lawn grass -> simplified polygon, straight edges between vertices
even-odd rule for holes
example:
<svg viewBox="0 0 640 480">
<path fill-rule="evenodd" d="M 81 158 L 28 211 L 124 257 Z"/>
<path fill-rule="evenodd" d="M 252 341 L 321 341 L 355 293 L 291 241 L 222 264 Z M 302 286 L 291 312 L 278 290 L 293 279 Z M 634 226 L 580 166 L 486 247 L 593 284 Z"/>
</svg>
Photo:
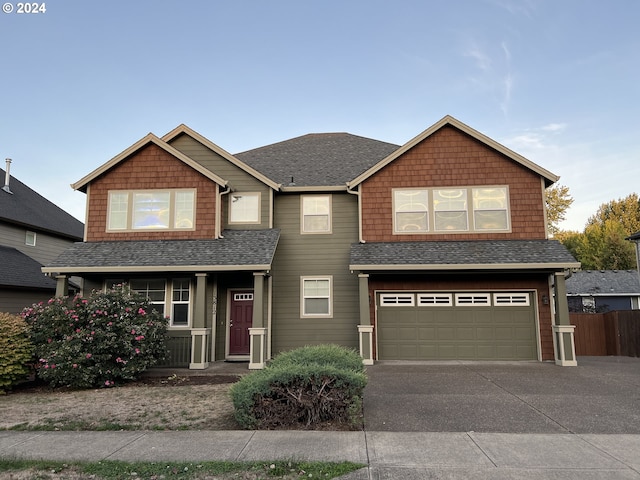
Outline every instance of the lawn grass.
<svg viewBox="0 0 640 480">
<path fill-rule="evenodd" d="M 88 462 L 68 462 L 33 460 L 0 460 L 0 473 L 30 472 L 29 478 L 91 478 L 97 480 L 120 480 L 136 478 L 195 479 L 216 475 L 222 478 L 232 478 L 241 472 L 244 476 L 239 478 L 263 479 L 278 479 L 309 478 L 332 479 L 364 467 L 364 465 L 347 462 L 338 463 L 324 462 L 301 462 L 285 461 L 263 462 L 228 462 L 224 461 L 202 462 L 130 462 L 110 461 Z"/>
</svg>

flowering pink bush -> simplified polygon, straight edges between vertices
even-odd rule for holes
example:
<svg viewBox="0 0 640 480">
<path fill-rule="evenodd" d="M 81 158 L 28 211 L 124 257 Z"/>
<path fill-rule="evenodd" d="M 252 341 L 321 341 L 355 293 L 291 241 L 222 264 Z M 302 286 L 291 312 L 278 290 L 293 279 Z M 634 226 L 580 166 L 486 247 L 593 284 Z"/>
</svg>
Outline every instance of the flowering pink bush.
<svg viewBox="0 0 640 480">
<path fill-rule="evenodd" d="M 35 349 L 38 376 L 53 386 L 68 386 L 78 388 L 111 387 L 123 382 L 137 378 L 139 374 L 165 357 L 166 353 L 165 343 L 167 326 L 167 320 L 154 310 L 144 296 L 132 292 L 127 286 L 118 286 L 105 292 L 93 292 L 89 299 L 60 297 L 49 300 L 46 304 L 42 302 L 24 310 L 21 315 L 30 326 L 32 339 Z"/>
</svg>

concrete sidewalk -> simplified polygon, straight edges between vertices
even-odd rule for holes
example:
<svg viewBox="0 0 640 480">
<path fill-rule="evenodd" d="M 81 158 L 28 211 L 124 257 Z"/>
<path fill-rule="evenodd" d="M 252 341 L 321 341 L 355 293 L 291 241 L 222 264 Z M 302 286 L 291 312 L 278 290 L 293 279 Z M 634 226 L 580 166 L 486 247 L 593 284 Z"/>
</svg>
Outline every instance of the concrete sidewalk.
<svg viewBox="0 0 640 480">
<path fill-rule="evenodd" d="M 445 479 L 580 479 L 640 479 L 640 435 L 474 433 L 470 432 L 333 432 L 311 431 L 186 431 L 58 432 L 22 432 L 0 431 L 0 459 L 46 459 L 66 461 L 96 461 L 103 460 L 140 461 L 201 461 L 222 460 L 231 461 L 292 460 L 349 461 L 369 466 L 344 477 L 352 480 L 401 478 L 406 479 L 430 478 Z"/>
</svg>

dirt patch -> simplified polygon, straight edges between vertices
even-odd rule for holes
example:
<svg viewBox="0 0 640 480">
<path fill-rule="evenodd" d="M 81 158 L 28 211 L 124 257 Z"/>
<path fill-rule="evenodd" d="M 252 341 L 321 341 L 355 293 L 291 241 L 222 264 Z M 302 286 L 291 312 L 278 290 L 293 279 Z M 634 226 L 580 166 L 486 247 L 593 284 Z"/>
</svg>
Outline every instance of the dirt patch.
<svg viewBox="0 0 640 480">
<path fill-rule="evenodd" d="M 121 387 L 89 390 L 53 389 L 37 384 L 24 384 L 8 394 L 0 397 L 0 429 L 103 430 L 188 430 L 223 430 L 240 429 L 233 416 L 233 408 L 229 394 L 230 387 L 239 377 L 231 375 L 185 376 L 172 375 L 168 377 L 146 377 Z"/>
</svg>

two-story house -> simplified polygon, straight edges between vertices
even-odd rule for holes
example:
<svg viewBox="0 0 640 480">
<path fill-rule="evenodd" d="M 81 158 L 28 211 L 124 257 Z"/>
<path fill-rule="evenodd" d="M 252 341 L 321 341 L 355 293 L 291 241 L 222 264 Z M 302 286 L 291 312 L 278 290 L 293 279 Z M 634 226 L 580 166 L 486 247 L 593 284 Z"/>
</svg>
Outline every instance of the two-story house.
<svg viewBox="0 0 640 480">
<path fill-rule="evenodd" d="M 572 330 L 569 324 L 563 272 L 579 265 L 560 243 L 547 238 L 544 192 L 558 177 L 448 115 L 402 147 L 345 133 L 311 134 L 233 155 L 182 124 L 161 138 L 150 134 L 71 186 L 87 194 L 87 219 L 84 242 L 75 244 L 43 269 L 59 276 L 59 290 L 65 291 L 64 276 L 82 275 L 86 288 L 102 288 L 121 281 L 146 294 L 170 320 L 170 365 L 204 368 L 214 360 L 249 360 L 249 368 L 260 368 L 277 352 L 308 344 L 335 343 L 360 349 L 365 363 L 389 359 L 447 359 L 554 360 L 561 365 L 575 365 Z"/>
<path fill-rule="evenodd" d="M 56 292 L 56 280 L 42 273 L 42 266 L 52 261 L 73 243 L 82 240 L 84 227 L 81 222 L 45 198 L 11 175 L 10 170 L 11 160 L 7 159 L 6 170 L 0 169 L 0 177 L 5 181 L 0 190 L 0 312 L 20 313 L 24 308 L 40 301 L 45 301 L 54 296 Z"/>
</svg>

